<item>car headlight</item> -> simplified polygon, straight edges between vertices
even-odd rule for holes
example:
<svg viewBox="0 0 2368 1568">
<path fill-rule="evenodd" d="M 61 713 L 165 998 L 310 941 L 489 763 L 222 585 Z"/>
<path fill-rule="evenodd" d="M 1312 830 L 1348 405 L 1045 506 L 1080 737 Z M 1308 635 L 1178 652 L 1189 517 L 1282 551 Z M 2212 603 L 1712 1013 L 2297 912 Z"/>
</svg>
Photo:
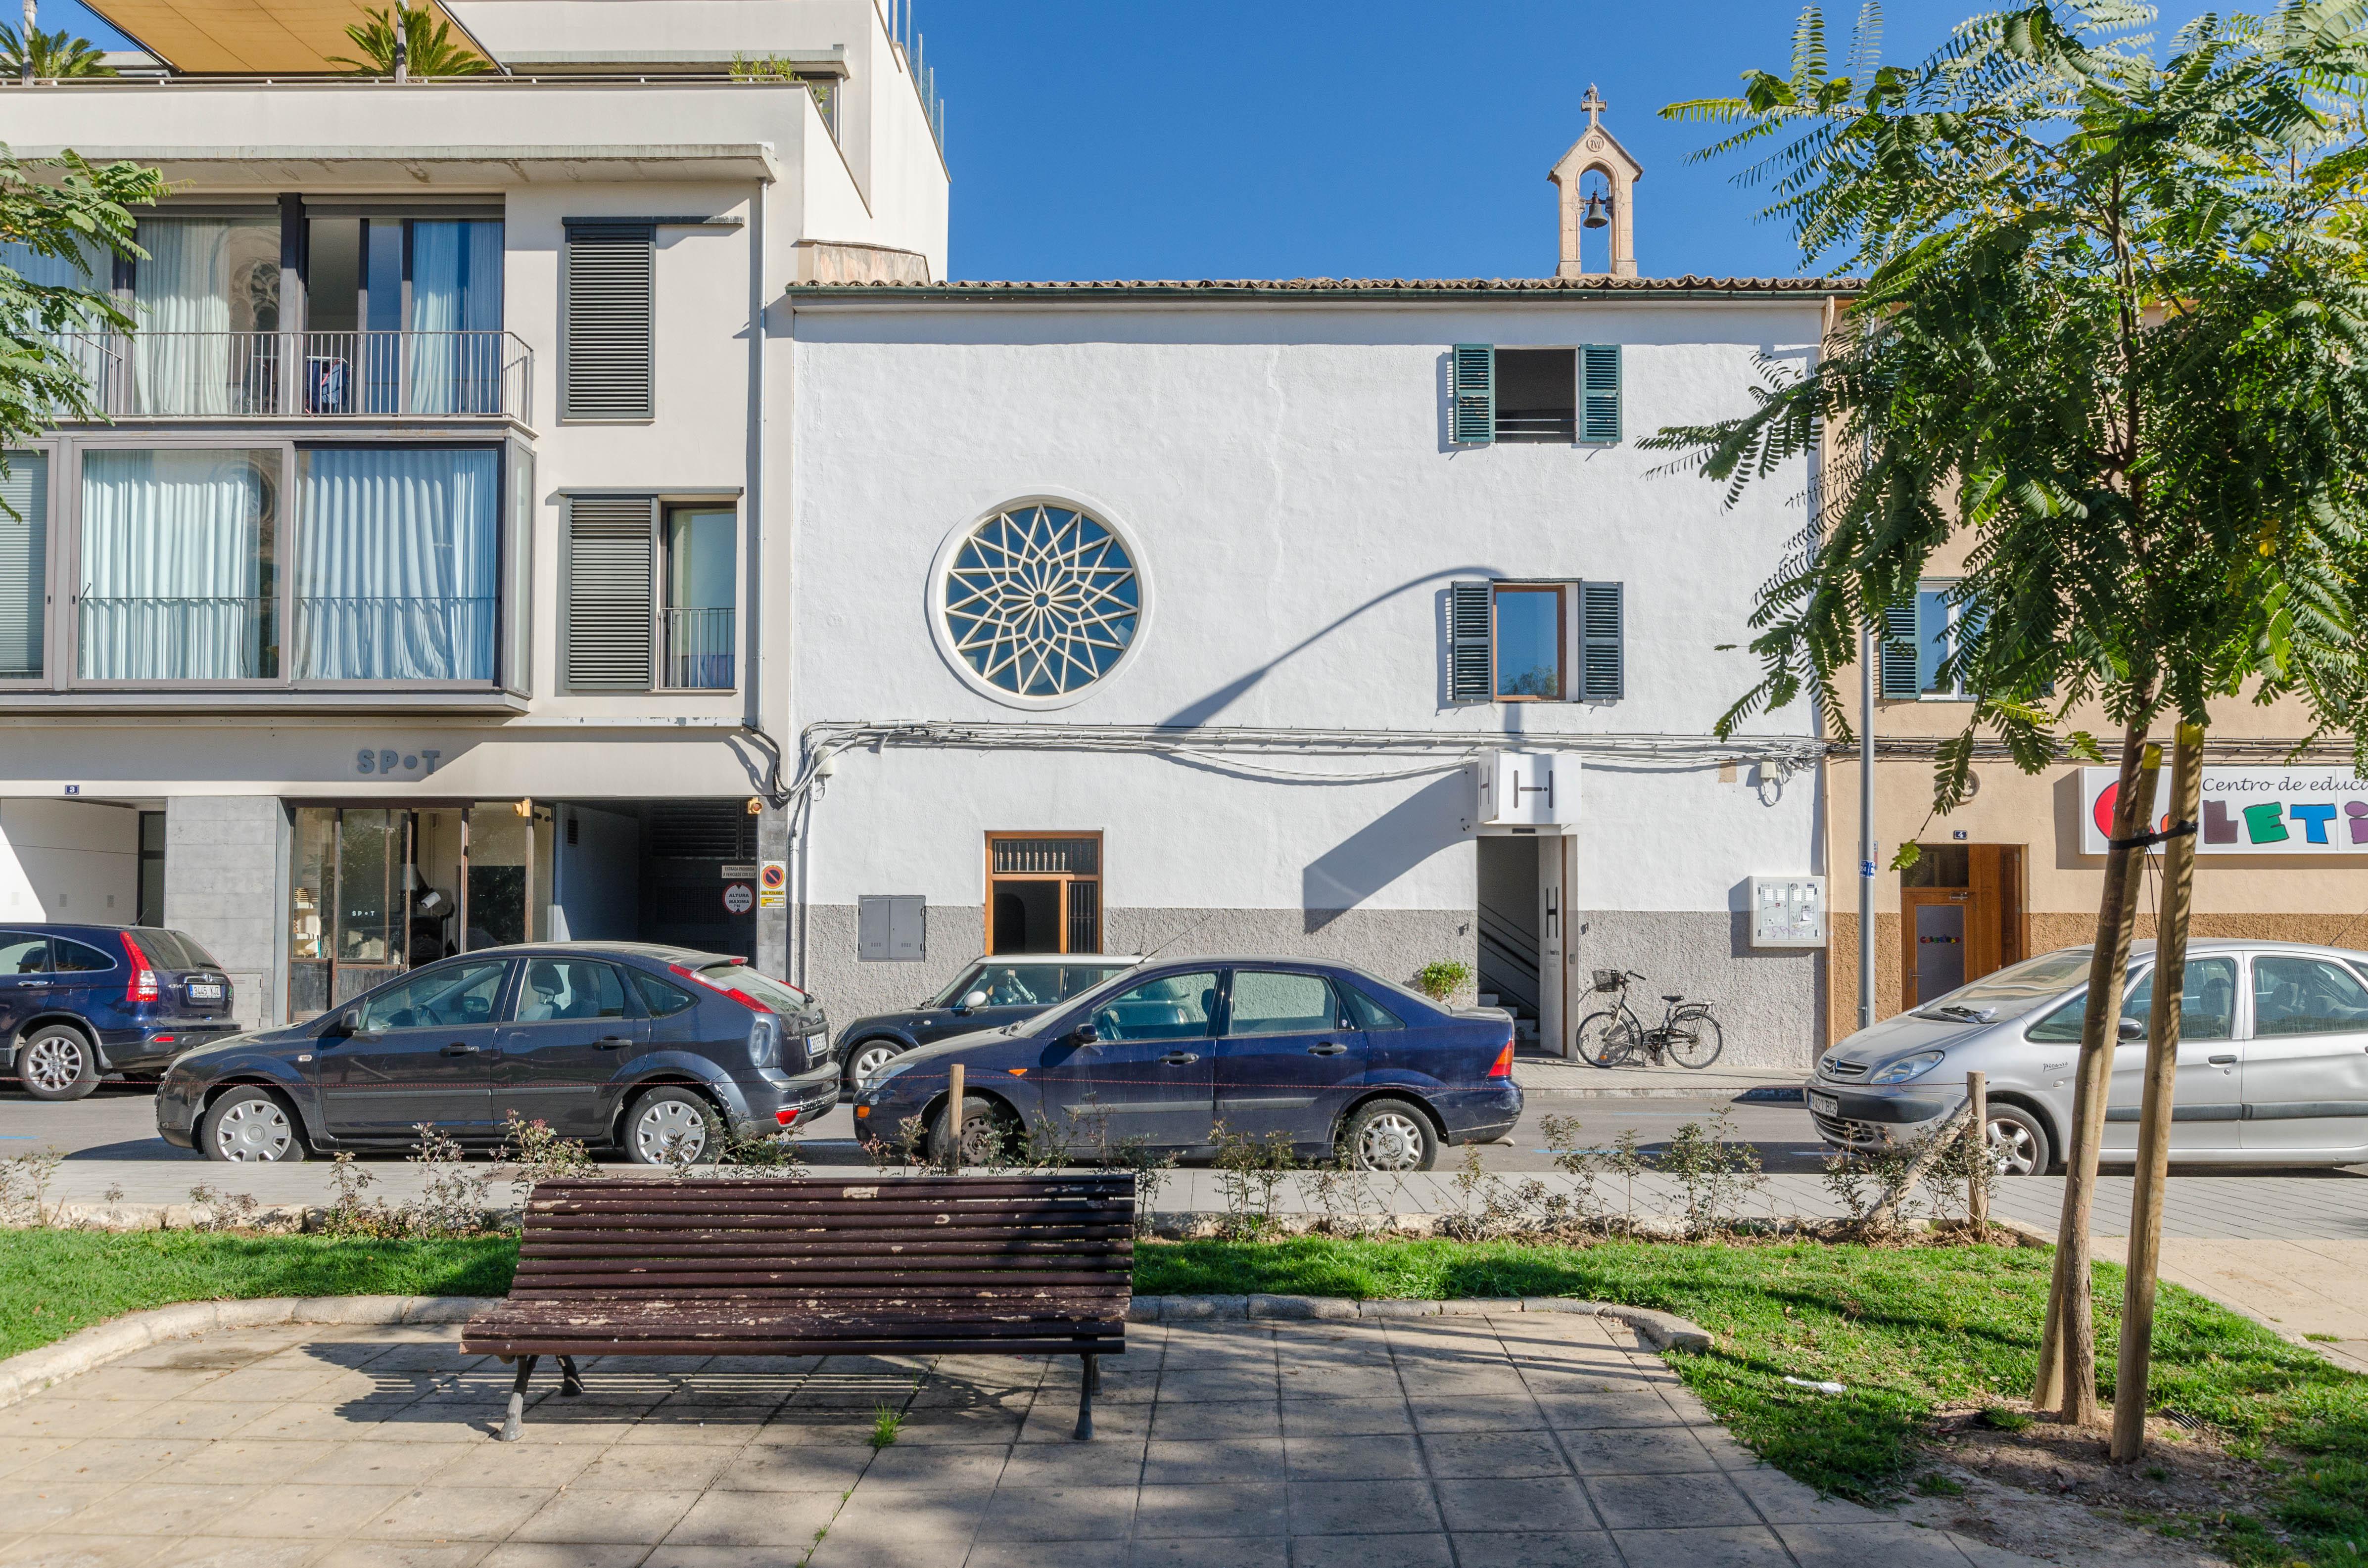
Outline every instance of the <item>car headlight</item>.
<svg viewBox="0 0 2368 1568">
<path fill-rule="evenodd" d="M 1868 1081 L 1871 1085 L 1886 1085 L 1903 1083 L 1915 1079 L 1943 1061 L 1944 1052 L 1934 1051 L 1910 1055 L 1888 1063 L 1875 1073 Z"/>
</svg>

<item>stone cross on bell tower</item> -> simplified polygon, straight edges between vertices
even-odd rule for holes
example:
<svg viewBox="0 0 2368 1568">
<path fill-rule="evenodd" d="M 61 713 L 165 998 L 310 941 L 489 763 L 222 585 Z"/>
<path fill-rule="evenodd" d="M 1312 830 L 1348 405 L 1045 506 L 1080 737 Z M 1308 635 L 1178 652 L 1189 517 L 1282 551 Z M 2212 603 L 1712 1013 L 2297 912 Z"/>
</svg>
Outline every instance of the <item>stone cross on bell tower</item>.
<svg viewBox="0 0 2368 1568">
<path fill-rule="evenodd" d="M 1588 128 L 1551 170 L 1549 179 L 1559 187 L 1560 251 L 1557 278 L 1588 277 L 1581 263 L 1580 238 L 1586 228 L 1608 229 L 1611 277 L 1637 277 L 1633 224 L 1633 188 L 1644 171 L 1600 121 L 1607 106 L 1592 83 L 1579 107 L 1588 115 Z M 1609 187 L 1590 201 L 1583 188 L 1584 176 L 1600 171 Z"/>
</svg>

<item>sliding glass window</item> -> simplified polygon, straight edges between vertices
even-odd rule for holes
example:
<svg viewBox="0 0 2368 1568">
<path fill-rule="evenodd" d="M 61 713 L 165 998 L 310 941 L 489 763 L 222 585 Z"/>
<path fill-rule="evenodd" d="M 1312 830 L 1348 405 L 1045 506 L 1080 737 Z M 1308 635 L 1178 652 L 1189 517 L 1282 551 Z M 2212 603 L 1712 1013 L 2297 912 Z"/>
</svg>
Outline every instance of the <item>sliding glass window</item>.
<svg viewBox="0 0 2368 1568">
<path fill-rule="evenodd" d="M 42 451 L 11 450 L 3 454 L 6 472 L 0 475 L 0 681 L 35 679 L 44 675 L 44 626 L 47 611 L 48 455 Z"/>
<path fill-rule="evenodd" d="M 299 454 L 300 489 L 295 573 L 296 676 L 301 680 L 492 683 L 497 669 L 500 455 L 490 449 L 383 448 L 305 449 Z"/>
<path fill-rule="evenodd" d="M 736 514 L 731 510 L 674 506 L 665 513 L 663 606 L 665 640 L 664 685 L 676 688 L 728 690 L 734 687 L 737 564 Z"/>
<path fill-rule="evenodd" d="M 143 218 L 137 226 L 137 243 L 147 255 L 133 264 L 133 312 L 140 327 L 131 343 L 132 413 L 150 415 L 213 416 L 264 415 L 279 409 L 279 225 L 276 212 L 251 216 L 185 216 Z"/>
<path fill-rule="evenodd" d="M 78 674 L 85 680 L 218 682 L 277 678 L 280 672 L 276 605 L 276 539 L 282 470 L 279 449 L 92 449 L 82 454 Z"/>
<path fill-rule="evenodd" d="M 409 218 L 390 215 L 318 216 L 309 219 L 307 408 L 313 413 L 497 414 L 503 411 L 503 224 L 498 218 Z"/>
</svg>

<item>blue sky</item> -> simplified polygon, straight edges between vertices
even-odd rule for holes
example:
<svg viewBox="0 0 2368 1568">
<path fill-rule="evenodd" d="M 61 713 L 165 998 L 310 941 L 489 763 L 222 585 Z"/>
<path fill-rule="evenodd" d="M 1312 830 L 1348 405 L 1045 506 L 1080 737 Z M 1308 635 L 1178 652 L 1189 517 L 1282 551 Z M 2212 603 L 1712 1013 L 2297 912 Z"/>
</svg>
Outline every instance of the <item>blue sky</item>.
<svg viewBox="0 0 2368 1568">
<path fill-rule="evenodd" d="M 1761 275 L 1802 270 L 1787 233 L 1755 217 L 1762 200 L 1727 181 L 1734 166 L 1689 164 L 1707 131 L 1656 118 L 1667 102 L 1731 91 L 1746 67 L 1785 68 L 1797 6 L 1787 0 L 914 0 L 947 113 L 953 186 L 951 276 L 982 278 L 1542 276 L 1554 267 L 1555 216 L 1546 171 L 1585 127 L 1578 103 L 1590 80 L 1611 105 L 1606 122 L 1647 170 L 1635 199 L 1639 264 L 1645 274 Z M 1886 8 L 1886 59 L 1919 57 L 1982 0 L 1893 0 Z M 76 0 L 45 0 L 41 20 L 112 40 Z M 2194 0 L 2171 0 L 2163 30 L 2207 8 Z M 1845 30 L 1857 0 L 1843 0 L 1827 17 Z"/>
</svg>

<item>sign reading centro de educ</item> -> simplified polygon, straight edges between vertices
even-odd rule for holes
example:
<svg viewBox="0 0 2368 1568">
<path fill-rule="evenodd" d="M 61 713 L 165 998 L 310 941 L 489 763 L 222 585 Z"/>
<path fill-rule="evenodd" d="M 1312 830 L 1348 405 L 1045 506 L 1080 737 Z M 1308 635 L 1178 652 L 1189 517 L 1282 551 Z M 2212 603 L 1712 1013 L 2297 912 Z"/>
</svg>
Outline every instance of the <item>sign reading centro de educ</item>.
<svg viewBox="0 0 2368 1568">
<path fill-rule="evenodd" d="M 2204 767 L 2197 847 L 2201 854 L 2314 856 L 2368 855 L 2368 779 L 2345 767 Z M 2081 769 L 2082 852 L 2092 856 L 2106 854 L 2119 773 L 2110 767 Z M 2162 815 L 2155 827 L 2169 826 L 2169 815 Z"/>
</svg>

